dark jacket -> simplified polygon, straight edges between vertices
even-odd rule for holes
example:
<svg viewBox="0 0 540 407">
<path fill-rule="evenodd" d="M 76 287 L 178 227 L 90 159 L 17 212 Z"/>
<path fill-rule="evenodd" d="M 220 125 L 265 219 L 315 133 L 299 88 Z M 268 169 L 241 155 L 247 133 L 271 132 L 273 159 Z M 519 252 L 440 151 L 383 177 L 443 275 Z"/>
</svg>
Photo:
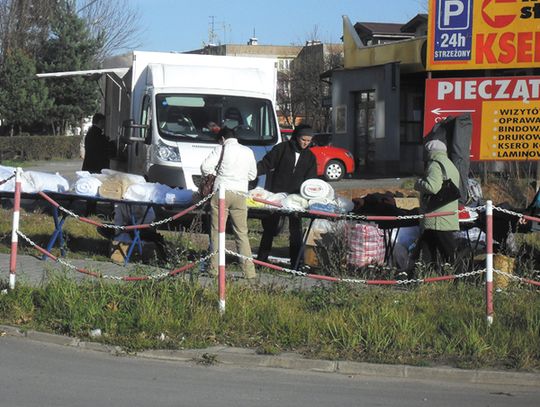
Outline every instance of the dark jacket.
<svg viewBox="0 0 540 407">
<path fill-rule="evenodd" d="M 100 173 L 102 169 L 110 167 L 110 158 L 113 154 L 114 145 L 108 139 L 100 128 L 94 125 L 92 125 L 86 134 L 84 143 L 85 147 L 85 154 L 82 169 L 84 171 L 88 171 L 91 173 Z"/>
<path fill-rule="evenodd" d="M 299 193 L 301 184 L 308 179 L 317 177 L 316 160 L 315 156 L 309 149 L 299 150 L 294 140 L 289 140 L 281 143 L 277 145 L 259 161 L 257 165 L 258 175 L 267 175 L 268 179 L 266 189 L 274 193 L 283 192 L 290 194 L 295 193 Z M 295 167 L 295 153 L 300 151 L 300 156 Z"/>
</svg>

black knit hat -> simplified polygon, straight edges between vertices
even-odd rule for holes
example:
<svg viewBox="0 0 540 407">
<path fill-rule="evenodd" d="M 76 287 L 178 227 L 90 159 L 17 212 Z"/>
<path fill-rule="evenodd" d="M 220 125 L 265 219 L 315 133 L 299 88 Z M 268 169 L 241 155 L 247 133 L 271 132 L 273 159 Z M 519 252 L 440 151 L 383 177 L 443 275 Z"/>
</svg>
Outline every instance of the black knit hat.
<svg viewBox="0 0 540 407">
<path fill-rule="evenodd" d="M 312 127 L 306 124 L 299 124 L 294 130 L 292 134 L 292 137 L 297 138 L 304 136 L 306 136 L 313 137 L 314 135 Z"/>
</svg>

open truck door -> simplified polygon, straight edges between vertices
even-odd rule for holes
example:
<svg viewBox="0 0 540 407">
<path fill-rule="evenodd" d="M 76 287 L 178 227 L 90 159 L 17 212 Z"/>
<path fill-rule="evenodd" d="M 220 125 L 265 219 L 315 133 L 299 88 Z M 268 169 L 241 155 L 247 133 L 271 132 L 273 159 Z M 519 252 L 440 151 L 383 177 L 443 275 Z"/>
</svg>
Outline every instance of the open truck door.
<svg viewBox="0 0 540 407">
<path fill-rule="evenodd" d="M 139 129 L 134 128 L 129 121 L 131 104 L 131 86 L 130 81 L 131 75 L 127 75 L 131 68 L 111 68 L 105 69 L 70 71 L 37 74 L 36 76 L 43 79 L 79 76 L 86 77 L 97 82 L 103 97 L 102 102 L 101 111 L 106 115 L 106 122 L 104 132 L 109 139 L 115 143 L 116 149 L 116 155 L 111 160 L 111 168 L 121 171 L 127 171 L 127 166 L 128 154 L 127 149 L 129 144 L 133 138 L 137 138 Z M 123 128 L 126 123 L 128 128 Z"/>
</svg>

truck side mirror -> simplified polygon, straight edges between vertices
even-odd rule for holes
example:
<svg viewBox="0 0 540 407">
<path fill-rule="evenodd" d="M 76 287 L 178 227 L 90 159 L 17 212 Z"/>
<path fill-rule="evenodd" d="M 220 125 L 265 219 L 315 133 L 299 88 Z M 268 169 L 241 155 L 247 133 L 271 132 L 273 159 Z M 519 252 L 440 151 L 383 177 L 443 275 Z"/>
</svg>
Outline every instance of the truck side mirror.
<svg viewBox="0 0 540 407">
<path fill-rule="evenodd" d="M 149 124 L 146 128 L 144 143 L 147 145 L 151 145 L 152 143 L 152 122 L 151 120 Z"/>
</svg>

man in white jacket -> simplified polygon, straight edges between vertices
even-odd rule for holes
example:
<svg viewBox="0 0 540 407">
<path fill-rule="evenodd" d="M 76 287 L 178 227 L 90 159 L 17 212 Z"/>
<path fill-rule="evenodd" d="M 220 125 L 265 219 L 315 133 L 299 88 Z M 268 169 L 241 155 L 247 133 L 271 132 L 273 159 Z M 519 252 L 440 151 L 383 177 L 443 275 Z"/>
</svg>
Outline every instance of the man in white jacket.
<svg viewBox="0 0 540 407">
<path fill-rule="evenodd" d="M 251 258 L 252 254 L 248 236 L 246 194 L 248 190 L 248 183 L 257 177 L 257 166 L 253 151 L 249 148 L 238 143 L 233 130 L 227 127 L 223 127 L 218 135 L 222 144 L 214 149 L 204 161 L 201 166 L 202 175 L 214 174 L 223 149 L 223 158 L 220 166 L 217 171 L 214 187 L 215 192 L 221 186 L 226 189 L 225 204 L 225 217 L 230 215 L 238 252 L 243 256 Z M 218 248 L 218 197 L 216 193 L 211 200 L 211 213 L 212 221 L 211 230 L 212 248 Z M 256 277 L 254 265 L 251 260 L 242 260 L 242 268 L 246 279 L 252 279 Z M 217 276 L 218 262 L 218 256 L 213 256 L 208 273 L 213 276 Z"/>
</svg>

